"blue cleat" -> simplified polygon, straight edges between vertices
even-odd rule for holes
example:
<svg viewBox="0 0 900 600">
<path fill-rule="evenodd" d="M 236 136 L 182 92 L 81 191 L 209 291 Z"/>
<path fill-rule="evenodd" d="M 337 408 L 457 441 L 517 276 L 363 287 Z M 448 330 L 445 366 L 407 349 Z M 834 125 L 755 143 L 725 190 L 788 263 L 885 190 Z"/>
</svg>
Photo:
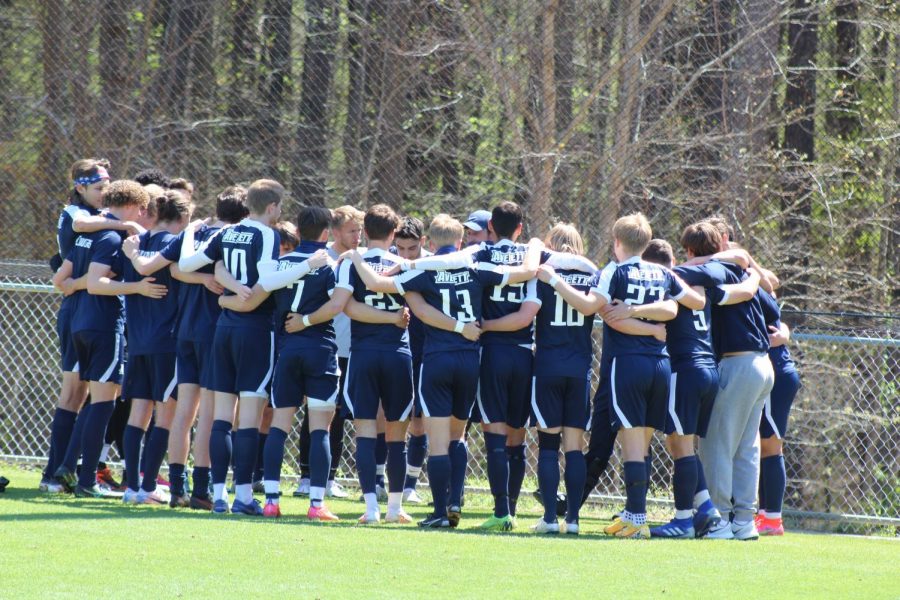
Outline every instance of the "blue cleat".
<svg viewBox="0 0 900 600">
<path fill-rule="evenodd" d="M 720 512 L 714 506 L 708 499 L 697 510 L 693 518 L 693 526 L 696 538 L 701 538 L 707 535 L 711 529 L 717 525 L 722 519 Z"/>
<path fill-rule="evenodd" d="M 263 516 L 263 508 L 259 501 L 255 499 L 248 503 L 244 503 L 236 499 L 235 498 L 230 511 L 235 514 L 242 514 L 254 516 Z"/>
<path fill-rule="evenodd" d="M 216 500 L 213 505 L 212 512 L 216 514 L 228 514 L 228 507 L 227 501 L 223 500 Z"/>
<path fill-rule="evenodd" d="M 669 523 L 656 527 L 650 529 L 651 537 L 658 538 L 681 539 L 692 539 L 696 536 L 692 518 L 686 518 L 684 519 L 672 519 Z"/>
</svg>

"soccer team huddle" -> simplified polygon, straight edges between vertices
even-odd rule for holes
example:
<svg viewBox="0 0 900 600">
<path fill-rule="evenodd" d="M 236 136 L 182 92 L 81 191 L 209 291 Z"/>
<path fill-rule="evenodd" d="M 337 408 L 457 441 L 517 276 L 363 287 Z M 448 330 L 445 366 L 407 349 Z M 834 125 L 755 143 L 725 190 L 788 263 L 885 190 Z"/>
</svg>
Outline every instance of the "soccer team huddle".
<svg viewBox="0 0 900 600">
<path fill-rule="evenodd" d="M 334 479 L 342 450 L 345 418 L 354 420 L 355 464 L 365 506 L 360 524 L 414 522 L 402 505 L 422 502 L 415 489 L 425 461 L 434 511 L 417 525 L 424 528 L 454 528 L 461 522 L 470 426 L 482 428 L 494 514 L 478 527 L 491 531 L 512 531 L 525 472 L 527 428 L 538 430 L 537 478 L 544 515 L 530 528 L 539 534 L 579 533 L 579 511 L 605 471 L 618 439 L 626 504 L 604 531 L 620 538 L 685 538 L 748 539 L 783 533 L 781 513 L 786 481 L 782 447 L 791 404 L 800 386 L 775 294 L 778 278 L 735 243 L 730 224 L 715 216 L 687 226 L 679 240 L 687 261 L 677 265 L 671 244 L 653 237 L 648 221 L 640 212 L 619 218 L 609 234 L 614 259 L 601 269 L 584 256 L 584 243 L 573 224 L 556 223 L 543 238 L 520 243 L 524 213 L 513 201 L 472 213 L 464 223 L 441 213 L 428 226 L 385 205 L 300 208 L 294 222 L 281 219 L 285 188 L 268 178 L 226 189 L 217 197 L 214 217 L 193 221 L 192 184 L 152 171 L 110 182 L 105 160 L 83 159 L 72 165 L 70 202 L 60 216 L 53 285 L 64 294 L 58 317 L 63 383 L 41 488 L 46 491 L 227 513 L 280 517 L 281 475 L 288 435 L 301 408 L 299 496 L 309 496 L 309 520 L 338 521 L 325 498 L 348 495 Z M 653 432 L 661 432 L 675 464 L 672 479 L 675 513 L 670 522 L 650 529 L 646 513 Z M 598 386 L 591 400 L 595 316 L 604 321 Z M 113 442 L 124 460 L 123 482 L 114 481 L 104 461 Z M 160 467 L 167 457 L 169 490 L 161 485 Z"/>
</svg>

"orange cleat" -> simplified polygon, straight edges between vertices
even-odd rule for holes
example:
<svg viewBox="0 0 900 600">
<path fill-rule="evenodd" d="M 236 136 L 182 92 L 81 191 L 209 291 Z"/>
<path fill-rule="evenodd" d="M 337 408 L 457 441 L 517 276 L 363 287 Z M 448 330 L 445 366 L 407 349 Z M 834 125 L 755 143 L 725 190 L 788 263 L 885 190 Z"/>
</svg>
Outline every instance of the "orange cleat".
<svg viewBox="0 0 900 600">
<path fill-rule="evenodd" d="M 281 513 L 279 505 L 271 501 L 267 501 L 263 510 L 263 516 L 269 518 L 277 518 L 281 517 Z"/>
<path fill-rule="evenodd" d="M 307 517 L 310 521 L 329 522 L 340 521 L 339 517 L 335 515 L 323 504 L 317 507 L 311 505 L 307 513 Z"/>
<path fill-rule="evenodd" d="M 783 522 L 781 518 L 775 519 L 765 517 L 757 522 L 757 529 L 760 536 L 783 536 L 785 532 L 783 526 Z"/>
</svg>

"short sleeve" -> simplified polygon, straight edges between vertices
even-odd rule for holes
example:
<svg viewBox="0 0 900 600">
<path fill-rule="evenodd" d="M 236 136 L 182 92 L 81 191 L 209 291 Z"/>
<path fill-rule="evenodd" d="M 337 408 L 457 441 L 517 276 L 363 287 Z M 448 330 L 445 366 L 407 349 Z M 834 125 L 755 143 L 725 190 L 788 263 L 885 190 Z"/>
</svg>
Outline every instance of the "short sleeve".
<svg viewBox="0 0 900 600">
<path fill-rule="evenodd" d="M 200 251 L 213 262 L 223 259 L 222 244 L 222 235 L 219 233 L 208 240 L 201 246 Z"/>
<path fill-rule="evenodd" d="M 343 260 L 338 267 L 335 284 L 334 287 L 349 290 L 347 291 L 354 292 L 354 282 L 356 278 L 356 270 L 352 262 L 348 260 Z"/>
<path fill-rule="evenodd" d="M 600 271 L 594 275 L 591 281 L 590 293 L 601 296 L 608 302 L 612 302 L 613 292 L 614 292 L 613 285 L 614 276 L 616 272 L 616 264 L 611 262 Z"/>
<path fill-rule="evenodd" d="M 666 273 L 667 285 L 667 293 L 672 299 L 679 300 L 686 294 L 686 290 L 678 279 L 671 273 L 667 271 Z"/>
<path fill-rule="evenodd" d="M 505 270 L 489 262 L 477 262 L 472 269 L 478 281 L 485 287 L 494 286 L 502 287 L 508 284 L 509 274 Z"/>
<path fill-rule="evenodd" d="M 178 262 L 180 255 L 181 247 L 184 237 L 184 233 L 182 232 L 169 241 L 161 250 L 160 253 L 165 259 L 171 262 Z"/>
<path fill-rule="evenodd" d="M 757 295 L 759 299 L 764 319 L 767 325 L 772 325 L 780 320 L 780 309 L 774 297 L 764 290 L 760 288 Z"/>
<path fill-rule="evenodd" d="M 533 278 L 526 283 L 525 291 L 525 295 L 522 302 L 532 302 L 540 306 L 542 305 L 542 301 L 538 293 L 538 278 Z"/>
<path fill-rule="evenodd" d="M 674 268 L 673 271 L 686 283 L 691 286 L 712 287 L 726 283 L 726 270 L 720 264 L 711 262 L 703 265 L 691 266 L 682 266 Z"/>
<path fill-rule="evenodd" d="M 421 292 L 429 287 L 430 278 L 425 275 L 428 272 L 415 269 L 398 275 L 394 279 L 398 292 L 402 295 L 409 291 L 417 292 Z"/>
<path fill-rule="evenodd" d="M 121 270 L 121 266 L 118 262 L 121 251 L 121 238 L 113 231 L 107 230 L 95 240 L 92 245 L 91 262 L 107 265 L 111 268 L 118 266 Z M 120 271 L 115 272 L 120 273 Z"/>
</svg>

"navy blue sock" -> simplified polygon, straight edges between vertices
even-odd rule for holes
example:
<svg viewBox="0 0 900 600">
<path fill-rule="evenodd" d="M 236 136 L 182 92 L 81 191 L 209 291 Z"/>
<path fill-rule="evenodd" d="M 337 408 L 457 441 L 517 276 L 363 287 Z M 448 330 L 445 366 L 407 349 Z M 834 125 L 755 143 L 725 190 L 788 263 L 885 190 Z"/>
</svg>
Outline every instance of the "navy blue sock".
<svg viewBox="0 0 900 600">
<path fill-rule="evenodd" d="M 146 472 L 146 470 L 150 439 L 155 428 L 155 417 L 152 418 L 144 436 L 143 444 L 144 444 L 140 460 L 140 471 L 142 474 Z"/>
<path fill-rule="evenodd" d="M 375 449 L 375 460 L 376 466 L 386 465 L 388 450 L 386 439 L 386 434 L 382 433 L 377 434 Z M 385 486 L 385 477 L 383 473 L 376 474 L 376 485 L 381 486 L 383 489 Z"/>
<path fill-rule="evenodd" d="M 306 409 L 301 424 L 299 439 L 299 444 L 298 461 L 300 469 L 300 476 L 305 479 L 309 479 L 309 464 L 310 442 L 310 435 L 308 413 L 308 409 Z"/>
<path fill-rule="evenodd" d="M 233 452 L 235 468 L 234 469 L 234 479 L 235 485 L 244 485 L 252 483 L 252 478 L 256 463 L 258 447 L 258 439 L 259 433 L 257 428 L 240 428 L 235 432 L 234 437 Z"/>
<path fill-rule="evenodd" d="M 410 469 L 420 469 L 424 463 L 425 456 L 427 455 L 428 443 L 427 435 L 410 436 L 408 440 L 407 453 L 407 464 Z M 404 487 L 406 489 L 415 489 L 418 482 L 420 470 L 414 474 L 407 475 Z"/>
<path fill-rule="evenodd" d="M 580 451 L 571 451 L 565 453 L 566 462 L 565 471 L 565 480 L 567 499 L 567 508 L 566 521 L 570 523 L 577 523 L 579 519 L 579 512 L 587 475 L 584 454 Z"/>
<path fill-rule="evenodd" d="M 59 466 L 68 447 L 70 442 L 77 417 L 77 413 L 61 408 L 57 408 L 53 419 L 51 431 L 51 449 L 47 467 L 47 476 L 52 477 Z"/>
<path fill-rule="evenodd" d="M 224 420 L 215 420 L 212 426 L 210 438 L 210 446 L 209 450 L 211 463 L 211 475 L 213 484 L 225 484 L 229 467 L 230 467 L 232 454 L 232 424 Z"/>
<path fill-rule="evenodd" d="M 462 496 L 464 492 L 466 469 L 467 471 L 468 455 L 466 442 L 452 441 L 449 447 L 449 457 L 451 468 L 449 487 L 449 505 L 454 506 L 460 506 L 462 502 Z"/>
<path fill-rule="evenodd" d="M 375 450 L 377 442 L 375 438 L 357 437 L 356 442 L 356 464 L 360 486 L 361 490 L 363 494 L 376 493 L 376 469 Z"/>
<path fill-rule="evenodd" d="M 508 490 L 510 471 L 509 461 L 506 449 L 506 435 L 488 432 L 484 432 L 486 451 L 487 467 L 489 483 L 494 500 L 494 516 L 499 518 L 509 515 L 509 494 Z"/>
<path fill-rule="evenodd" d="M 132 425 L 126 425 L 123 435 L 125 470 L 127 488 L 137 492 L 140 488 L 140 474 L 138 466 L 141 454 L 141 444 L 144 434 L 144 430 Z"/>
<path fill-rule="evenodd" d="M 268 435 L 268 433 L 258 433 L 258 439 L 257 458 L 253 474 L 252 481 L 256 482 L 263 480 L 264 470 L 264 450 Z"/>
<path fill-rule="evenodd" d="M 185 492 L 187 480 L 185 465 L 177 463 L 169 463 L 169 474 L 170 488 L 172 496 L 183 496 Z"/>
<path fill-rule="evenodd" d="M 388 491 L 392 493 L 402 493 L 404 488 L 407 462 L 406 452 L 406 443 L 401 441 L 396 442 L 388 442 L 387 447 L 386 471 L 388 482 Z"/>
<path fill-rule="evenodd" d="M 632 461 L 624 463 L 624 477 L 626 492 L 626 502 L 625 511 L 636 514 L 646 514 L 647 481 L 646 477 L 647 471 L 645 462 Z"/>
<path fill-rule="evenodd" d="M 764 511 L 766 506 L 765 479 L 763 467 L 763 461 L 766 459 L 761 459 L 761 470 L 758 485 L 758 510 Z"/>
<path fill-rule="evenodd" d="M 538 482 L 543 497 L 544 515 L 544 521 L 549 523 L 556 522 L 557 496 L 560 480 L 559 457 L 559 450 L 561 438 L 561 434 L 552 434 L 538 431 L 539 449 L 537 469 Z"/>
<path fill-rule="evenodd" d="M 209 498 L 210 472 L 210 467 L 194 467 L 193 472 L 193 481 L 192 496 L 203 499 Z"/>
<path fill-rule="evenodd" d="M 695 490 L 695 494 L 708 489 L 703 468 L 702 463 L 699 458 L 695 454 L 695 458 L 697 466 L 697 484 Z"/>
<path fill-rule="evenodd" d="M 331 450 L 329 436 L 329 432 L 325 430 L 312 430 L 310 433 L 310 483 L 311 487 L 319 487 L 323 488 L 326 486 L 330 470 L 331 460 Z"/>
<path fill-rule="evenodd" d="M 329 445 L 330 467 L 328 477 L 329 481 L 334 480 L 336 477 L 344 447 L 344 427 L 345 419 L 341 414 L 339 409 L 333 417 L 329 432 Z"/>
<path fill-rule="evenodd" d="M 144 453 L 145 458 L 144 473 L 142 483 L 142 489 L 147 492 L 151 492 L 155 490 L 157 486 L 157 478 L 168 447 L 169 430 L 158 425 L 156 425 L 151 434 Z"/>
<path fill-rule="evenodd" d="M 68 446 L 65 450 L 65 454 L 59 466 L 64 465 L 74 472 L 79 458 L 82 453 L 82 445 L 84 429 L 86 423 L 89 415 L 93 407 L 93 403 L 89 403 L 84 406 L 76 418 Z"/>
<path fill-rule="evenodd" d="M 648 448 L 647 453 L 644 460 L 646 469 L 646 478 L 648 490 L 652 479 L 652 449 Z"/>
<path fill-rule="evenodd" d="M 766 495 L 765 499 L 766 503 L 763 507 L 766 513 L 782 513 L 784 495 L 786 486 L 786 472 L 783 455 L 764 457 L 761 462 L 761 471 L 764 482 Z"/>
<path fill-rule="evenodd" d="M 672 482 L 675 507 L 677 511 L 685 510 L 689 511 L 693 509 L 693 500 L 698 478 L 697 460 L 695 456 L 691 455 L 674 460 L 674 468 Z"/>
<path fill-rule="evenodd" d="M 266 443 L 261 454 L 263 458 L 263 473 L 260 478 L 265 481 L 280 481 L 281 469 L 284 458 L 286 440 L 288 435 L 285 431 L 279 428 L 272 427 L 266 437 Z M 266 499 L 276 499 L 279 495 L 267 493 Z"/>
<path fill-rule="evenodd" d="M 427 463 L 427 468 L 429 483 L 432 492 L 434 508 L 434 514 L 437 516 L 447 516 L 447 511 L 448 489 L 450 481 L 451 464 L 449 455 L 441 456 L 429 456 Z"/>
<path fill-rule="evenodd" d="M 108 402 L 99 402 L 93 405 L 85 423 L 82 441 L 82 466 L 79 476 L 79 484 L 83 487 L 90 488 L 96 484 L 96 472 L 105 437 L 106 428 L 114 409 L 114 401 Z"/>
<path fill-rule="evenodd" d="M 508 486 L 510 513 L 512 516 L 516 516 L 516 508 L 517 502 L 521 489 L 525 474 L 526 465 L 525 448 L 524 444 L 516 446 L 507 446 L 507 450 L 509 465 L 509 481 Z"/>
</svg>

